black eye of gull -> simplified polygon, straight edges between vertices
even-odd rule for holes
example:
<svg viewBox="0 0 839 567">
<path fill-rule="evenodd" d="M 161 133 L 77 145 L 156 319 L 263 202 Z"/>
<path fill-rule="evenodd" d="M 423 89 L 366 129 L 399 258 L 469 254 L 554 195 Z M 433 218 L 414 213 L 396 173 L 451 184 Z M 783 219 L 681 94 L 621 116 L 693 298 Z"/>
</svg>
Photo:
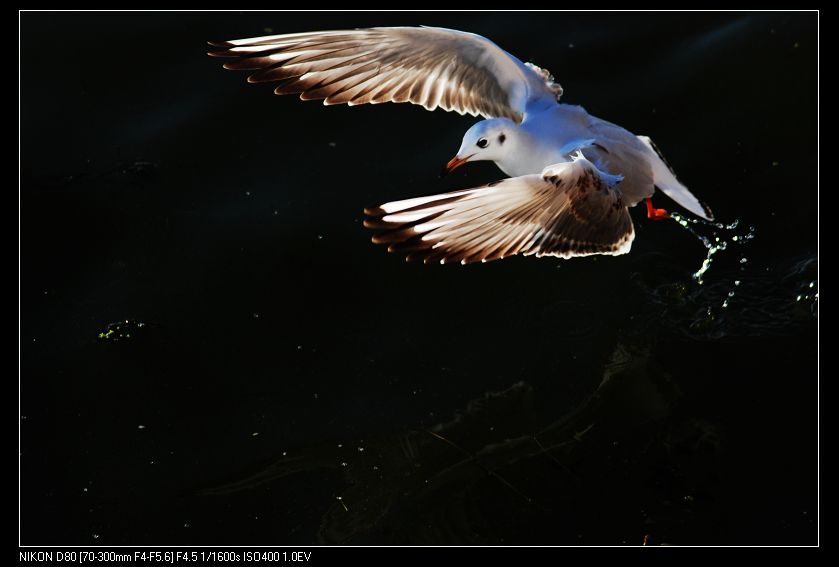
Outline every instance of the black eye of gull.
<svg viewBox="0 0 839 567">
<path fill-rule="evenodd" d="M 498 136 L 498 140 L 499 144 L 503 144 L 506 139 L 506 135 L 502 133 Z"/>
<path fill-rule="evenodd" d="M 488 145 L 488 140 L 484 138 L 482 138 L 477 141 L 477 146 L 481 148 L 486 148 Z"/>
</svg>

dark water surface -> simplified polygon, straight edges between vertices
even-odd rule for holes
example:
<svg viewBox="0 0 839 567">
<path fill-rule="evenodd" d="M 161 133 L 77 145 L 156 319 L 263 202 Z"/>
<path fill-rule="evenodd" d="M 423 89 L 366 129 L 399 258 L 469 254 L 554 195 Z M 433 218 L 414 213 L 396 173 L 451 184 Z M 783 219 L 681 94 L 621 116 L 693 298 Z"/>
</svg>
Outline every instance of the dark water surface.
<svg viewBox="0 0 839 567">
<path fill-rule="evenodd" d="M 813 544 L 817 533 L 817 47 L 816 14 L 235 14 L 22 14 L 22 283 L 21 472 L 22 542 L 28 544 L 550 543 L 557 544 L 730 544 Z M 439 25 L 486 34 L 512 53 L 550 69 L 567 91 L 564 100 L 654 139 L 684 180 L 726 223 L 739 219 L 738 235 L 754 227 L 754 240 L 718 253 L 701 286 L 691 277 L 706 255 L 700 241 L 674 222 L 649 223 L 636 208 L 637 239 L 629 256 L 569 260 L 519 258 L 469 267 L 411 265 L 371 244 L 360 211 L 370 204 L 475 185 L 501 176 L 491 164 L 475 164 L 441 182 L 436 175 L 474 119 L 405 105 L 324 108 L 254 86 L 205 55 L 205 41 L 316 29 L 416 24 Z"/>
</svg>

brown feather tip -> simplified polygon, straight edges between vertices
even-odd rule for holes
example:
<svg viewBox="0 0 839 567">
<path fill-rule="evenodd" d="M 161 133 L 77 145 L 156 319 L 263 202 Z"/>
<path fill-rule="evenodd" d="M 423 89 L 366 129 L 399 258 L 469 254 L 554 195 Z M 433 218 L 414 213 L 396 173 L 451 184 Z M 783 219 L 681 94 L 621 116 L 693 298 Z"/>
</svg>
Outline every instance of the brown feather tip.
<svg viewBox="0 0 839 567">
<path fill-rule="evenodd" d="M 207 44 L 214 47 L 232 48 L 235 45 L 227 41 L 208 41 Z"/>
<path fill-rule="evenodd" d="M 227 51 L 209 51 L 208 50 L 207 55 L 211 57 L 234 57 Z"/>
<path fill-rule="evenodd" d="M 365 219 L 363 222 L 363 227 L 371 229 L 392 229 L 400 225 L 397 223 L 391 223 L 384 221 L 380 219 Z"/>
<path fill-rule="evenodd" d="M 231 61 L 224 63 L 224 68 L 232 70 L 258 70 L 263 67 L 257 62 L 251 59 L 236 59 L 238 60 Z"/>
<path fill-rule="evenodd" d="M 375 206 L 371 207 L 364 207 L 364 214 L 370 216 L 383 216 L 386 212 L 379 206 Z"/>
</svg>

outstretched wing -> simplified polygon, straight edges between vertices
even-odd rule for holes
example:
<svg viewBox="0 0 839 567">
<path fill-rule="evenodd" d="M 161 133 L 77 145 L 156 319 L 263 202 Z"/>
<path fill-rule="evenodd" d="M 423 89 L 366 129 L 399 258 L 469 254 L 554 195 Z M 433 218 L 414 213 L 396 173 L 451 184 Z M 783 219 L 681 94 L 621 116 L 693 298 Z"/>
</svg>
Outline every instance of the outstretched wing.
<svg viewBox="0 0 839 567">
<path fill-rule="evenodd" d="M 373 243 L 386 244 L 390 252 L 405 252 L 407 260 L 444 263 L 490 261 L 518 254 L 569 258 L 596 254 L 619 255 L 629 252 L 634 235 L 633 224 L 618 187 L 621 177 L 607 174 L 599 170 L 580 153 L 572 161 L 549 166 L 539 175 L 529 175 L 506 179 L 478 188 L 393 202 L 364 210 L 372 219 L 365 220 L 365 227 L 385 229 L 373 237 Z"/>
<path fill-rule="evenodd" d="M 275 94 L 300 94 L 300 99 L 324 99 L 325 104 L 357 104 L 391 102 L 411 102 L 432 110 L 438 108 L 488 117 L 507 117 L 520 123 L 528 110 L 542 108 L 555 103 L 563 91 L 546 70 L 522 62 L 482 36 L 444 28 L 389 27 L 352 30 L 287 34 L 209 43 L 224 50 L 209 52 L 211 56 L 238 58 L 225 64 L 225 68 L 257 71 L 247 78 L 252 83 L 279 81 Z"/>
</svg>

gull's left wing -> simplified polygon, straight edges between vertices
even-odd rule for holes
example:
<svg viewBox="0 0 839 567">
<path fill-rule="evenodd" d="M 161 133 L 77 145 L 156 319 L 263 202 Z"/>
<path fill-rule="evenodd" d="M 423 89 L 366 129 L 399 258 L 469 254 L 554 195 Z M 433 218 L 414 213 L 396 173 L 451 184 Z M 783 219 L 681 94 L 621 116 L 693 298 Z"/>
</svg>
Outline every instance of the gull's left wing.
<svg viewBox="0 0 839 567">
<path fill-rule="evenodd" d="M 551 165 L 541 173 L 506 179 L 482 187 L 388 203 L 364 210 L 372 218 L 364 221 L 365 227 L 385 230 L 373 236 L 373 242 L 388 245 L 388 251 L 405 253 L 407 260 L 446 263 L 455 262 L 466 263 L 491 261 L 518 254 L 569 258 L 596 254 L 617 255 L 628 253 L 634 238 L 633 223 L 618 187 L 622 178 L 604 173 L 579 153 L 568 162 Z"/>
</svg>

